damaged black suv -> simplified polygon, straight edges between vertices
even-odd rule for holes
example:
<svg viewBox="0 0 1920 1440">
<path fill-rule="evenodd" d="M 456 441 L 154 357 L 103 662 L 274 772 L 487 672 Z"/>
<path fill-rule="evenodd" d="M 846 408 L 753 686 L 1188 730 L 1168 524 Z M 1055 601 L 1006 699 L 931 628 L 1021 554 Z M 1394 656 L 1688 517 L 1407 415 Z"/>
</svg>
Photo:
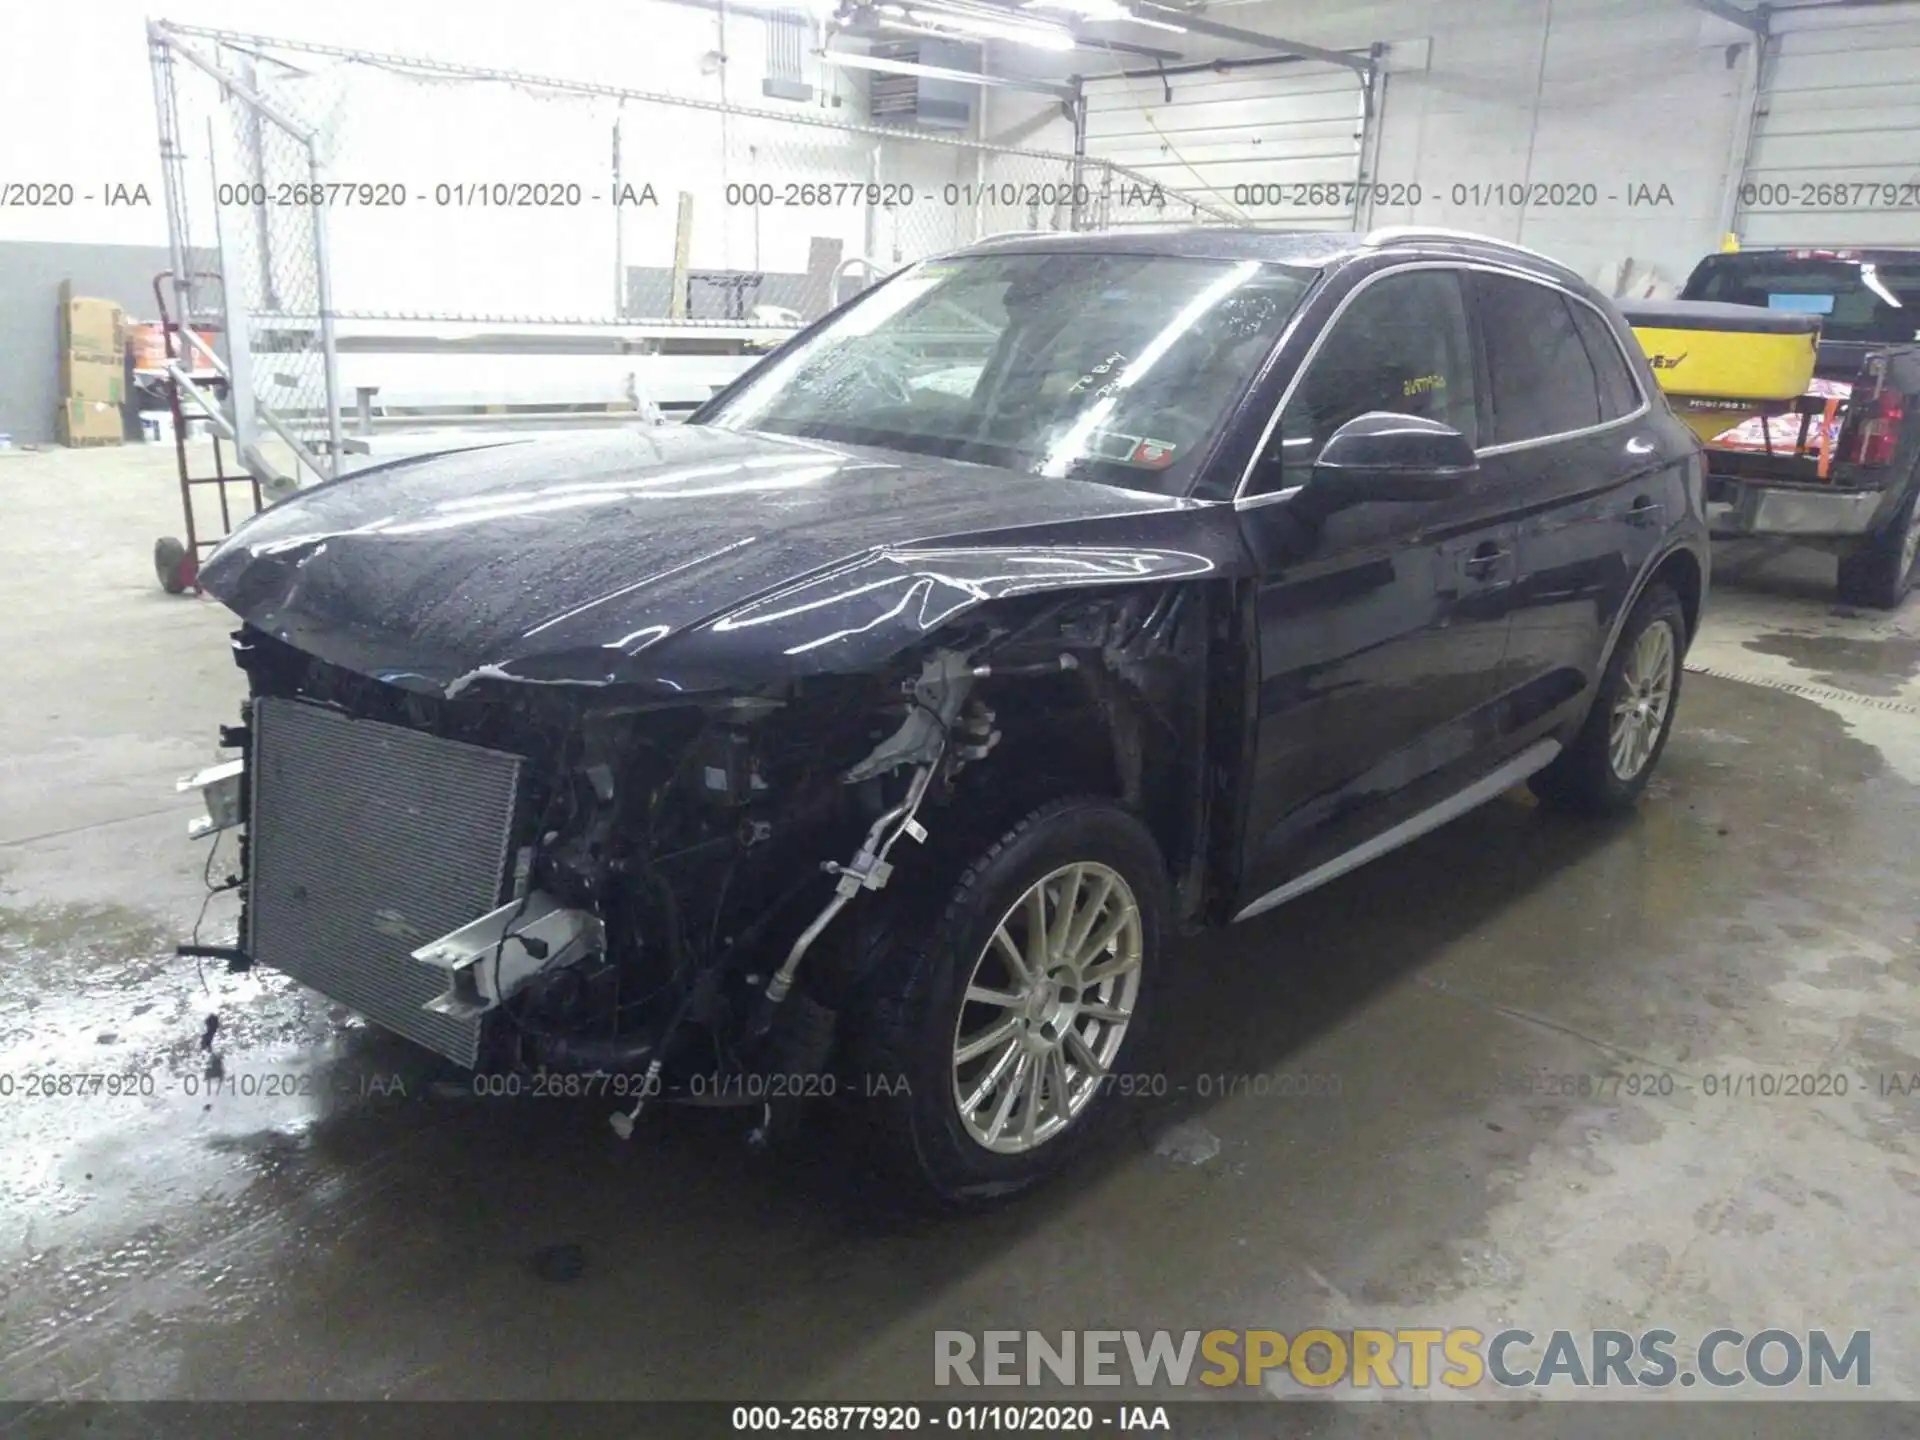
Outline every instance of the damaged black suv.
<svg viewBox="0 0 1920 1440">
<path fill-rule="evenodd" d="M 234 648 L 251 684 L 234 762 L 205 778 L 211 828 L 240 832 L 244 910 L 231 964 L 270 966 L 467 1068 L 592 1072 L 623 1133 L 652 1097 L 769 1099 L 858 1089 L 900 1171 L 947 1202 L 1011 1194 L 1059 1166 L 1139 1066 L 1178 933 L 1258 915 L 1526 780 L 1545 800 L 1600 811 L 1632 804 L 1663 749 L 1707 581 L 1701 461 L 1611 304 L 1567 269 L 1520 248 L 1440 231 L 1320 235 L 1199 231 L 1005 239 L 905 269 L 802 333 L 678 426 L 533 440 L 384 465 L 299 493 L 243 526 L 205 565 L 200 584 L 243 617 Z"/>
</svg>

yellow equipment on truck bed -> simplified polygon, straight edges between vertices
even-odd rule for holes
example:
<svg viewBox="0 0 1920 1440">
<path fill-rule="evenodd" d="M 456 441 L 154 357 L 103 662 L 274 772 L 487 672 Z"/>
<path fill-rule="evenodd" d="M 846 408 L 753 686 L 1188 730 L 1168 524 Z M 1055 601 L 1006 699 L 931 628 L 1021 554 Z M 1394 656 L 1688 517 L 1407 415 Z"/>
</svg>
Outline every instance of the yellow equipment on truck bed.
<svg viewBox="0 0 1920 1440">
<path fill-rule="evenodd" d="M 1647 354 L 1658 383 L 1670 398 L 1674 411 L 1707 443 L 1750 416 L 1781 412 L 1808 391 L 1817 363 L 1821 322 L 1818 314 L 1705 301 L 1620 301 L 1621 310 Z"/>
<path fill-rule="evenodd" d="M 1825 549 L 1837 556 L 1837 591 L 1844 602 L 1891 609 L 1920 581 L 1920 250 L 1883 247 L 1870 249 L 1731 250 L 1702 258 L 1675 301 L 1629 301 L 1620 305 L 1673 409 L 1702 439 L 1705 463 L 1704 505 L 1711 531 L 1717 538 L 1774 537 Z"/>
</svg>

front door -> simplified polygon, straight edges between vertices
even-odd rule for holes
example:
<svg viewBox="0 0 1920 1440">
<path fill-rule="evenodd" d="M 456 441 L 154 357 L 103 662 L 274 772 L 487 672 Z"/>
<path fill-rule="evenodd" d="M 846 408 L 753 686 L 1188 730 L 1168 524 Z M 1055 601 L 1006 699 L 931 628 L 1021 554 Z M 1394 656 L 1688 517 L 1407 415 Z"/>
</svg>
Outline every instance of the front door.
<svg viewBox="0 0 1920 1440">
<path fill-rule="evenodd" d="M 1366 841 L 1473 779 L 1494 739 L 1492 713 L 1500 694 L 1517 539 L 1503 500 L 1475 484 L 1453 499 L 1367 503 L 1320 516 L 1306 487 L 1314 457 L 1336 428 L 1369 410 L 1407 413 L 1446 423 L 1476 441 L 1481 423 L 1477 377 L 1461 274 L 1452 268 L 1424 266 L 1364 277 L 1337 313 L 1284 399 L 1271 444 L 1240 503 L 1243 532 L 1259 567 L 1260 676 L 1254 789 L 1249 799 L 1242 906 Z"/>
</svg>

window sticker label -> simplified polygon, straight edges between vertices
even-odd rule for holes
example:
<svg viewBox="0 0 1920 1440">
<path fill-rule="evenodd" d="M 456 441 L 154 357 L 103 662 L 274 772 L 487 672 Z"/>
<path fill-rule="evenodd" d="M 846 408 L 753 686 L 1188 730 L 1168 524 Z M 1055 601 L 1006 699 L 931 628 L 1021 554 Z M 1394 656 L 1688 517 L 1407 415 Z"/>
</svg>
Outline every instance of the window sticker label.
<svg viewBox="0 0 1920 1440">
<path fill-rule="evenodd" d="M 1151 438 L 1141 438 L 1129 457 L 1129 462 L 1142 468 L 1161 469 L 1173 464 L 1176 447 L 1173 443 Z"/>
<path fill-rule="evenodd" d="M 1087 437 L 1083 454 L 1090 458 L 1126 464 L 1141 468 L 1159 470 L 1170 466 L 1176 458 L 1177 442 L 1108 430 L 1096 430 Z"/>
<path fill-rule="evenodd" d="M 1403 382 L 1403 398 L 1409 398 L 1419 395 L 1432 393 L 1446 389 L 1446 381 L 1443 375 L 1435 373 L 1412 378 Z"/>
<path fill-rule="evenodd" d="M 1085 445 L 1085 454 L 1093 458 L 1128 464 L 1142 440 L 1141 436 L 1106 430 L 1096 430 L 1088 436 Z"/>
</svg>

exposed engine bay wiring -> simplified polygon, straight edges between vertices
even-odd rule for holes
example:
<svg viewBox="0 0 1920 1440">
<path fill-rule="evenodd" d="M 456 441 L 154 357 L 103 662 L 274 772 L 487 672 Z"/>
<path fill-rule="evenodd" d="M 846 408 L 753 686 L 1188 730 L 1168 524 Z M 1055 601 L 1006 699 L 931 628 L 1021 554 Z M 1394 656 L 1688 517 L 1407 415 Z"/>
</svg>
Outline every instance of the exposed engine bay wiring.
<svg viewBox="0 0 1920 1440">
<path fill-rule="evenodd" d="M 1149 584 L 1096 597 L 1024 596 L 951 628 L 877 670 L 789 679 L 754 690 L 666 697 L 637 692 L 584 694 L 551 684 L 446 695 L 389 684 L 318 660 L 255 630 L 239 646 L 258 704 L 300 701 L 477 750 L 519 776 L 505 792 L 499 904 L 441 935 L 410 933 L 411 964 L 435 966 L 448 988 L 421 1008 L 467 1029 L 474 1068 L 621 1077 L 609 1120 L 624 1137 L 655 1097 L 699 1102 L 698 1078 L 825 1074 L 843 1015 L 854 1017 L 907 897 L 861 902 L 912 864 L 915 890 L 939 878 L 907 857 L 938 828 L 943 868 L 1021 796 L 1097 792 L 1134 804 L 1193 809 L 1192 789 L 1177 782 L 1194 733 L 1184 720 L 1212 608 L 1187 604 L 1188 587 Z M 705 1103 L 742 1104 L 768 1093 L 749 1087 Z M 381 915 L 396 927 L 420 912 L 394 907 Z"/>
<path fill-rule="evenodd" d="M 859 849 L 848 862 L 822 861 L 822 869 L 836 878 L 832 896 L 794 940 L 780 968 L 766 981 L 747 1032 L 749 1039 L 765 1038 L 790 991 L 802 960 L 829 925 L 861 890 L 882 890 L 892 876 L 890 853 L 904 835 L 924 844 L 928 833 L 917 817 L 933 781 L 950 755 L 949 741 L 956 718 L 971 692 L 977 668 L 966 655 L 942 648 L 925 660 L 921 675 L 910 685 L 908 710 L 898 729 L 842 777 L 848 785 L 860 783 L 912 762 L 915 767 L 904 798 L 873 821 Z M 687 1010 L 684 1004 L 649 1063 L 640 1093 L 630 1110 L 612 1114 L 609 1121 L 621 1138 L 629 1138 L 649 1098 L 655 1093 L 666 1058 L 666 1042 Z M 979 749 L 983 756 L 990 742 Z"/>
<path fill-rule="evenodd" d="M 212 837 L 206 859 L 203 864 L 202 883 L 205 891 L 190 934 L 190 946 L 197 952 L 201 947 L 201 932 L 211 900 L 218 894 L 240 888 L 244 882 L 240 875 L 230 875 L 219 885 L 214 884 L 212 878 L 213 868 L 225 836 L 225 831 L 216 831 Z M 196 974 L 205 992 L 211 996 L 212 991 L 205 980 L 201 954 L 195 953 Z"/>
</svg>

